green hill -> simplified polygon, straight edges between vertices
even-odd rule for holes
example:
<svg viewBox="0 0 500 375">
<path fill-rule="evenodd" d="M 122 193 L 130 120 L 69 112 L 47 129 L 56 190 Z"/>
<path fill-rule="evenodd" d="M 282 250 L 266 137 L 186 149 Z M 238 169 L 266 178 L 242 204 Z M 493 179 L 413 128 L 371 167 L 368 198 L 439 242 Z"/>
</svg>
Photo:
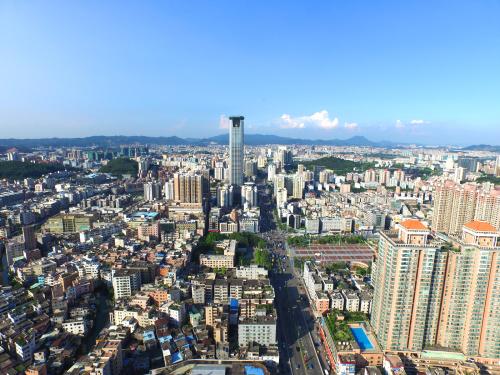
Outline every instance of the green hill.
<svg viewBox="0 0 500 375">
<path fill-rule="evenodd" d="M 35 163 L 19 161 L 2 161 L 0 164 L 0 178 L 5 178 L 15 180 L 27 178 L 38 178 L 44 175 L 55 172 L 59 171 L 68 170 L 72 170 L 72 168 L 59 163 Z"/>
<path fill-rule="evenodd" d="M 374 163 L 362 162 L 356 162 L 335 157 L 325 157 L 314 160 L 302 163 L 306 168 L 311 169 L 315 166 L 324 166 L 325 168 L 334 170 L 334 172 L 341 174 L 354 171 L 361 172 L 373 167 L 374 167 Z"/>
<path fill-rule="evenodd" d="M 118 158 L 110 161 L 105 165 L 101 167 L 99 171 L 103 173 L 109 173 L 115 176 L 120 176 L 129 174 L 133 176 L 137 175 L 138 169 L 138 164 L 136 161 L 126 158 Z"/>
</svg>

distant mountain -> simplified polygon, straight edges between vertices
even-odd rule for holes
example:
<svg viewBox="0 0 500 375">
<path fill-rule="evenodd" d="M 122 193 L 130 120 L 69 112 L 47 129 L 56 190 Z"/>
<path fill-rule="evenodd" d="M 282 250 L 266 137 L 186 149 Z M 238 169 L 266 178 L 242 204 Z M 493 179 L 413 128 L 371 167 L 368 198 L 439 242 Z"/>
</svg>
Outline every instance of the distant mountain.
<svg viewBox="0 0 500 375">
<path fill-rule="evenodd" d="M 30 139 L 0 139 L 0 147 L 27 147 L 31 148 L 40 147 L 87 147 L 91 146 L 104 147 L 115 147 L 124 144 L 154 144 L 177 145 L 190 144 L 185 140 L 176 136 L 168 137 L 127 136 L 89 136 L 91 137 L 75 138 L 52 138 Z"/>
<path fill-rule="evenodd" d="M 252 134 L 245 134 L 245 144 L 252 145 L 278 144 L 285 145 L 320 145 L 343 146 L 357 146 L 380 147 L 389 147 L 397 144 L 385 141 L 381 142 L 373 142 L 362 136 L 356 136 L 344 140 L 338 139 L 332 139 L 328 140 L 324 139 L 316 139 L 314 140 L 285 137 L 274 135 Z M 228 144 L 229 140 L 229 134 L 224 134 L 208 138 L 202 139 L 201 142 L 221 144 Z"/>
<path fill-rule="evenodd" d="M 478 145 L 472 145 L 464 148 L 463 150 L 476 151 L 483 151 L 496 152 L 500 152 L 500 146 L 489 145 L 485 144 L 480 144 Z"/>
<path fill-rule="evenodd" d="M 87 147 L 91 146 L 102 147 L 115 147 L 120 145 L 129 144 L 170 145 L 198 145 L 217 144 L 221 145 L 228 144 L 229 140 L 229 134 L 220 135 L 201 139 L 193 138 L 165 137 L 129 136 L 95 136 L 80 138 L 52 138 L 30 139 L 0 139 L 0 149 L 4 149 L 12 147 L 34 148 L 37 147 Z M 315 145 L 348 146 L 387 147 L 395 146 L 398 144 L 386 141 L 380 142 L 373 142 L 362 136 L 357 136 L 346 139 L 332 139 L 328 140 L 322 139 L 311 140 L 286 137 L 274 135 L 254 134 L 245 134 L 245 144 L 250 145 L 263 145 L 270 144 L 293 145 Z"/>
</svg>

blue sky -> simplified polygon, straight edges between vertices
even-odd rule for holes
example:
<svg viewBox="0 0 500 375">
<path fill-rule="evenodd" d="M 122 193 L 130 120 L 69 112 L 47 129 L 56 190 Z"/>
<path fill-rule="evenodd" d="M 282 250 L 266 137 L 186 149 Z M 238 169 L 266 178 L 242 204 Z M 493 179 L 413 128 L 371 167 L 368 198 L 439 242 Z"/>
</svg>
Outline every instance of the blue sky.
<svg viewBox="0 0 500 375">
<path fill-rule="evenodd" d="M 359 134 L 375 140 L 415 141 L 429 143 L 500 143 L 500 2 L 495 0 L 411 1 L 254 1 L 36 1 L 3 0 L 0 4 L 0 137 L 84 136 L 99 134 L 205 136 L 216 135 L 224 131 L 225 115 L 242 114 L 246 116 L 247 132 L 314 138 L 345 138 Z"/>
</svg>

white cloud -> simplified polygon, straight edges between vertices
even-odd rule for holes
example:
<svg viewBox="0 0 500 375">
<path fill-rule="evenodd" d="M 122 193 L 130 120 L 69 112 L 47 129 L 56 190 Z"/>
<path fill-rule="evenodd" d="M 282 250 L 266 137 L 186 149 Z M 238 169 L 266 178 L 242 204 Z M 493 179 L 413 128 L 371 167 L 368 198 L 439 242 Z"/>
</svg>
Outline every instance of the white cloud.
<svg viewBox="0 0 500 375">
<path fill-rule="evenodd" d="M 336 118 L 330 118 L 328 111 L 322 110 L 323 111 L 316 112 L 311 115 L 307 116 L 292 117 L 291 115 L 287 114 L 283 114 L 280 118 L 280 128 L 297 128 L 301 129 L 306 127 L 313 126 L 329 130 L 338 127 L 339 123 L 339 119 L 335 117 Z"/>
<path fill-rule="evenodd" d="M 304 128 L 305 126 L 305 122 L 300 119 L 302 119 L 301 117 L 297 118 L 293 118 L 288 114 L 284 114 L 280 117 L 281 123 L 280 127 L 283 128 Z"/>
<path fill-rule="evenodd" d="M 432 123 L 426 120 L 418 119 L 412 119 L 414 120 L 405 121 L 397 120 L 395 124 L 395 128 L 399 130 L 410 134 L 417 135 L 421 135 L 429 130 L 428 126 Z"/>
<path fill-rule="evenodd" d="M 344 129 L 345 128 L 349 130 L 356 130 L 358 128 L 358 124 L 354 122 L 348 123 L 347 121 L 344 125 Z"/>
<path fill-rule="evenodd" d="M 222 129 L 229 129 L 230 125 L 230 121 L 228 117 L 226 115 L 222 114 L 221 116 L 220 114 L 219 124 L 219 128 Z"/>
<path fill-rule="evenodd" d="M 429 124 L 429 122 L 421 119 L 413 119 L 415 120 L 411 120 L 410 123 L 412 125 L 422 125 Z"/>
<path fill-rule="evenodd" d="M 398 119 L 396 122 L 395 127 L 399 129 L 401 129 L 405 127 L 405 125 L 402 121 Z"/>
</svg>

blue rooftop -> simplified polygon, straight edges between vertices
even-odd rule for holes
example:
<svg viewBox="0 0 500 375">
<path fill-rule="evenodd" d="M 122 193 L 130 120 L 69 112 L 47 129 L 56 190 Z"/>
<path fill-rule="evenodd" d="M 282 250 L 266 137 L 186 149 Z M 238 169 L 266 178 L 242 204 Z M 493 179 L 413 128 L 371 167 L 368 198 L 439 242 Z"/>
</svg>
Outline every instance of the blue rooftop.
<svg viewBox="0 0 500 375">
<path fill-rule="evenodd" d="M 149 340 L 153 340 L 155 339 L 155 335 L 153 331 L 145 331 L 143 335 L 143 340 L 145 341 Z"/>
<path fill-rule="evenodd" d="M 159 337 L 159 341 L 161 345 L 162 344 L 165 342 L 171 341 L 170 340 L 169 336 L 161 336 L 163 337 Z"/>
<path fill-rule="evenodd" d="M 183 360 L 183 357 L 181 353 L 180 352 L 177 352 L 173 353 L 171 357 L 172 357 L 172 363 L 174 364 Z"/>
<path fill-rule="evenodd" d="M 153 219 L 157 217 L 158 216 L 158 212 L 154 212 L 138 211 L 131 215 L 132 218 L 140 218 Z"/>
<path fill-rule="evenodd" d="M 233 298 L 231 298 L 230 303 L 230 309 L 233 311 L 237 311 L 238 309 L 239 303 L 237 299 Z"/>
<path fill-rule="evenodd" d="M 244 366 L 245 371 L 245 375 L 264 375 L 264 371 L 260 368 L 259 368 L 252 366 L 246 365 L 248 366 Z"/>
</svg>

